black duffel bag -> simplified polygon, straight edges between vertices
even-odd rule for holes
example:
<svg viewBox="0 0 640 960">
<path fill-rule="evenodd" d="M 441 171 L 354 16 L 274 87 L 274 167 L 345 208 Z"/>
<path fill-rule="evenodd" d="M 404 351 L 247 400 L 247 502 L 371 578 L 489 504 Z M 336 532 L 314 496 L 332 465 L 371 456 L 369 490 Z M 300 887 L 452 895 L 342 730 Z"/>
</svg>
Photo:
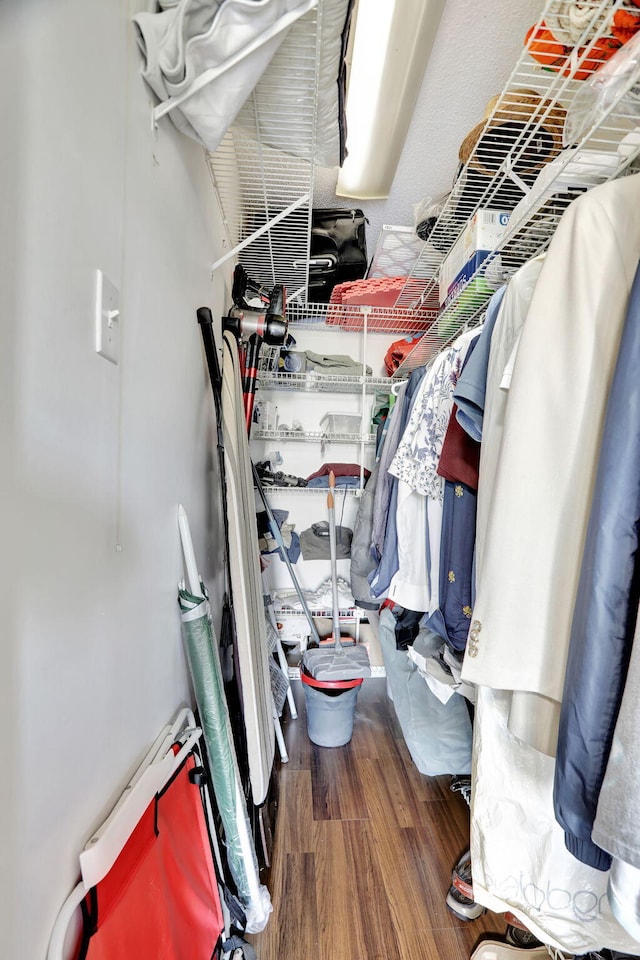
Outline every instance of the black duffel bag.
<svg viewBox="0 0 640 960">
<path fill-rule="evenodd" d="M 366 219 L 361 209 L 327 208 L 329 209 L 312 209 L 312 221 L 310 250 L 308 300 L 312 302 L 328 302 L 332 291 L 336 284 L 363 278 L 367 270 L 367 257 L 365 227 Z"/>
</svg>

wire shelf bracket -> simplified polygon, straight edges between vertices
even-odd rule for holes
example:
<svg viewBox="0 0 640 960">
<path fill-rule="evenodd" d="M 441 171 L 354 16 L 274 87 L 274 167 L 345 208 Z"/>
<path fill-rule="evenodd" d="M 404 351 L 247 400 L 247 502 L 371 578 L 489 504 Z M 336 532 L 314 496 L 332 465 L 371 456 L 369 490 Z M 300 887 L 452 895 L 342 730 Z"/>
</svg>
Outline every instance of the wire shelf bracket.
<svg viewBox="0 0 640 960">
<path fill-rule="evenodd" d="M 266 223 L 244 239 L 238 243 L 222 257 L 213 263 L 210 268 L 212 275 L 221 266 L 230 259 L 236 256 L 256 240 L 268 233 L 278 224 L 299 208 L 310 202 L 310 194 L 307 192 L 288 206 L 285 210 L 271 218 Z"/>
</svg>

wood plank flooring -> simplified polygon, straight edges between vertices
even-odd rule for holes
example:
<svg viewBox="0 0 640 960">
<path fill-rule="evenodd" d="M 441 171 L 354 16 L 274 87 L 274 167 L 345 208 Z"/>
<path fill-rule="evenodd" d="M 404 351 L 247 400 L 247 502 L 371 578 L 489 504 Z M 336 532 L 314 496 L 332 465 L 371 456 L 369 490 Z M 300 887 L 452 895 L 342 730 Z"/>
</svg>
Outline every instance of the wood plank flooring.
<svg viewBox="0 0 640 960">
<path fill-rule="evenodd" d="M 344 747 L 328 749 L 312 745 L 307 736 L 302 685 L 293 683 L 300 718 L 283 723 L 290 760 L 279 771 L 278 813 L 270 874 L 265 879 L 271 893 L 274 911 L 264 932 L 251 938 L 260 960 L 468 960 L 475 944 L 489 932 L 504 935 L 504 919 L 491 914 L 469 924 L 457 919 L 444 905 L 452 866 L 468 846 L 468 809 L 462 797 L 449 791 L 450 777 L 422 777 L 411 761 L 383 680 L 366 680 L 359 692 L 352 741 Z"/>
</svg>

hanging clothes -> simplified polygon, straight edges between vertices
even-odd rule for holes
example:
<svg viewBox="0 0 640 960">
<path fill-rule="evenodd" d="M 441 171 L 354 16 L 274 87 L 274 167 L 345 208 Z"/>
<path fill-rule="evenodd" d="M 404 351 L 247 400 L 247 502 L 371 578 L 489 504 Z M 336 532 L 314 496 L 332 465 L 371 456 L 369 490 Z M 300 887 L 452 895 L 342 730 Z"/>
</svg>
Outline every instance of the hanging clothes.
<svg viewBox="0 0 640 960">
<path fill-rule="evenodd" d="M 441 550 L 438 574 L 439 580 L 438 607 L 431 614 L 427 622 L 428 626 L 439 634 L 454 651 L 461 652 L 465 650 L 472 612 L 472 587 L 476 508 L 476 491 L 462 483 L 446 481 L 445 485 L 441 525 Z"/>
<path fill-rule="evenodd" d="M 442 481 L 437 472 L 440 455 L 453 404 L 453 393 L 470 344 L 478 335 L 477 329 L 461 334 L 453 345 L 441 352 L 430 367 L 412 411 L 410 419 L 389 470 L 395 476 L 423 495 L 442 499 Z"/>
<path fill-rule="evenodd" d="M 411 488 L 409 484 L 400 479 L 398 483 L 395 521 L 397 533 L 397 548 L 398 568 L 392 578 L 387 591 L 387 597 L 395 603 L 412 611 L 424 612 L 429 610 L 431 602 L 430 581 L 430 559 L 428 555 L 427 516 L 427 499 Z"/>
<path fill-rule="evenodd" d="M 379 562 L 382 555 L 389 503 L 393 478 L 387 471 L 397 449 L 408 414 L 405 411 L 405 395 L 410 383 L 415 392 L 424 374 L 424 367 L 411 373 L 409 380 L 400 385 L 395 402 L 386 421 L 386 428 L 383 442 L 379 457 L 379 476 L 374 495 L 373 514 L 373 522 L 371 534 L 371 555 Z"/>
<path fill-rule="evenodd" d="M 482 441 L 482 430 L 487 382 L 487 372 L 493 332 L 503 298 L 507 289 L 506 285 L 497 290 L 489 302 L 481 334 L 474 350 L 459 378 L 454 391 L 454 400 L 457 406 L 456 419 L 471 438 L 478 442 Z"/>
<path fill-rule="evenodd" d="M 456 399 L 468 416 L 472 416 L 476 431 L 480 430 L 481 445 L 476 544 L 476 577 L 478 577 L 482 558 L 490 508 L 494 494 L 496 476 L 502 444 L 506 409 L 510 383 L 509 373 L 543 262 L 545 257 L 538 257 L 522 266 L 511 279 L 498 303 L 498 310 L 490 340 L 484 375 L 484 393 L 482 393 L 482 368 L 477 372 L 478 384 L 474 393 L 475 409 L 471 412 L 469 403 L 464 401 L 469 390 L 465 377 L 463 388 L 467 393 L 455 393 Z"/>
<path fill-rule="evenodd" d="M 438 608 L 432 609 L 427 625 L 444 639 L 451 651 L 460 654 L 465 650 L 472 610 L 476 515 L 476 493 L 478 484 L 480 444 L 466 433 L 456 418 L 457 406 L 454 401 L 437 468 L 437 474 L 445 480 L 443 497 L 438 582 Z M 476 335 L 469 345 L 458 383 L 469 365 L 482 338 L 483 326 L 475 329 Z"/>
<path fill-rule="evenodd" d="M 568 849 L 581 860 L 599 869 L 608 869 L 612 858 L 592 842 L 591 835 L 600 791 L 619 710 L 632 643 L 639 596 L 638 536 L 640 509 L 640 272 L 638 268 L 631 293 L 606 414 L 603 438 L 572 623 L 560 723 L 554 793 L 556 816 L 565 830 Z"/>
<path fill-rule="evenodd" d="M 360 498 L 357 513 L 353 528 L 353 537 L 351 546 L 350 579 L 351 590 L 356 604 L 364 609 L 378 610 L 380 603 L 371 596 L 371 590 L 367 577 L 374 570 L 376 565 L 370 549 L 373 520 L 374 499 L 379 475 L 380 461 L 376 461 Z"/>
<path fill-rule="evenodd" d="M 375 505 L 378 501 L 374 500 L 374 525 L 372 549 L 380 553 L 378 566 L 369 576 L 372 594 L 375 598 L 380 599 L 385 597 L 393 576 L 398 568 L 398 543 L 396 523 L 396 510 L 398 495 L 398 478 L 392 477 L 389 498 L 386 504 L 382 502 L 382 508 L 385 514 L 384 527 L 378 516 Z M 411 373 L 405 390 L 398 424 L 401 437 L 411 416 L 414 404 L 417 399 L 426 372 L 424 366 Z"/>
<path fill-rule="evenodd" d="M 478 481 L 480 445 L 465 432 L 456 419 L 457 406 L 454 402 L 444 439 L 437 469 L 438 475 L 445 480 L 443 497 L 438 582 L 438 607 L 432 610 L 426 625 L 445 640 L 451 650 L 459 654 L 465 649 L 471 614 L 473 569 L 475 544 L 476 496 Z M 461 372 L 462 376 L 475 351 L 482 334 L 482 327 L 476 329 L 478 335 L 471 341 Z"/>
<path fill-rule="evenodd" d="M 510 729 L 522 738 L 538 740 L 541 716 L 547 736 L 538 744 L 552 753 L 562 694 L 569 637 L 606 403 L 630 289 L 640 254 L 640 178 L 636 175 L 598 186 L 572 203 L 561 219 L 538 280 L 520 342 L 505 417 L 504 430 L 482 549 L 478 554 L 477 598 L 462 675 L 467 681 L 525 694 L 510 717 Z M 481 498 L 478 505 L 480 531 Z"/>
<path fill-rule="evenodd" d="M 508 692 L 482 686 L 477 689 L 473 751 L 471 821 L 471 849 L 474 899 L 496 913 L 511 911 L 543 942 L 571 954 L 584 954 L 606 947 L 634 955 L 638 953 L 638 943 L 617 922 L 607 900 L 607 875 L 580 862 L 566 850 L 563 831 L 555 819 L 552 796 L 555 763 L 553 759 L 513 736 L 507 727 L 511 698 Z"/>
<path fill-rule="evenodd" d="M 395 602 L 412 610 L 435 613 L 439 606 L 440 553 L 444 491 L 444 480 L 436 473 L 453 405 L 453 392 L 471 344 L 479 335 L 477 329 L 463 333 L 434 360 L 425 377 L 405 431 L 389 470 L 399 481 L 396 521 L 399 531 L 404 530 L 405 537 L 398 538 L 398 569 L 389 585 L 388 596 Z"/>
<path fill-rule="evenodd" d="M 462 697 L 453 695 L 445 704 L 433 694 L 406 652 L 397 649 L 394 615 L 386 608 L 381 611 L 379 623 L 380 643 L 395 711 L 411 756 L 419 771 L 428 776 L 469 773 L 471 764 L 471 724 L 466 703 Z M 430 657 L 441 644 L 440 638 L 422 627 L 415 641 L 415 646 L 423 657 Z"/>
<path fill-rule="evenodd" d="M 637 774 L 640 769 L 640 712 L 637 707 L 640 700 L 640 616 L 637 616 L 628 673 L 605 774 L 600 793 L 592 834 L 594 842 L 614 857 L 608 891 L 609 902 L 617 919 L 637 940 L 640 936 L 640 840 L 640 787 Z M 616 882 L 619 874 L 625 878 L 623 883 Z"/>
<path fill-rule="evenodd" d="M 460 424 L 457 418 L 458 406 L 454 403 L 437 470 L 438 474 L 447 481 L 454 482 L 462 482 L 477 491 L 479 476 L 480 444 L 467 433 Z M 472 346 L 480 341 L 479 336 Z M 470 350 L 470 356 L 474 352 Z"/>
</svg>

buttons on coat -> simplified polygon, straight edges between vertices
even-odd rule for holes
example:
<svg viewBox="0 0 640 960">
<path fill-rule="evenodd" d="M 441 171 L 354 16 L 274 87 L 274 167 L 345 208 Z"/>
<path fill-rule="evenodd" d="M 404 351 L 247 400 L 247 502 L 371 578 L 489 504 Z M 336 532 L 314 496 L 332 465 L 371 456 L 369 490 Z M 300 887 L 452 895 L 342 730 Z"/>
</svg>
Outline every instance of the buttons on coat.
<svg viewBox="0 0 640 960">
<path fill-rule="evenodd" d="M 467 652 L 470 657 L 476 657 L 478 653 L 478 640 L 482 625 L 480 621 L 474 620 L 471 625 L 467 646 Z"/>
</svg>

